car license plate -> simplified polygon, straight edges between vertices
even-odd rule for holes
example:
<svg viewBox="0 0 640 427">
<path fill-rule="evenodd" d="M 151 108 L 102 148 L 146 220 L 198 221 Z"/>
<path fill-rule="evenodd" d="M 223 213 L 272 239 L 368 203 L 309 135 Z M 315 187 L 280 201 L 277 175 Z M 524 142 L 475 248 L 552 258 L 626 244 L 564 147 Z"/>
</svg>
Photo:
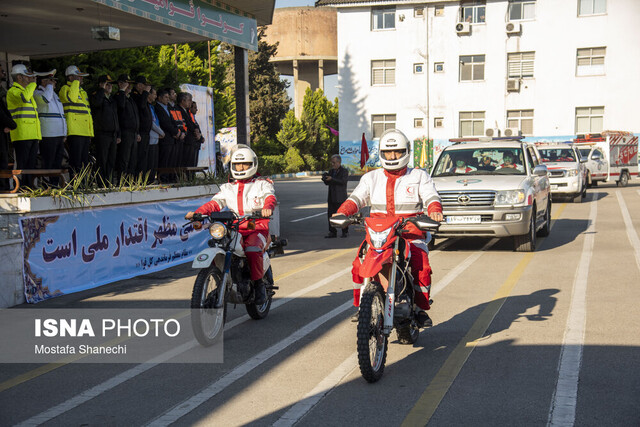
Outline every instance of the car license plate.
<svg viewBox="0 0 640 427">
<path fill-rule="evenodd" d="M 447 216 L 446 219 L 446 223 L 449 224 L 473 224 L 480 223 L 482 218 L 478 215 L 474 215 L 472 216 Z"/>
<path fill-rule="evenodd" d="M 551 188 L 551 190 L 556 190 L 558 189 L 558 185 L 553 185 L 552 183 Z"/>
</svg>

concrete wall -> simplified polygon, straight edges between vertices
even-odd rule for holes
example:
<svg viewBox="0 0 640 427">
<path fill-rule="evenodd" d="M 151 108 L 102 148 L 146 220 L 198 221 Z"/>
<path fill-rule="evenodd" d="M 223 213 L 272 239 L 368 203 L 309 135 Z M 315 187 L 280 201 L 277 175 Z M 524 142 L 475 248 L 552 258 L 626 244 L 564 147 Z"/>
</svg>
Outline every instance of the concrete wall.
<svg viewBox="0 0 640 427">
<path fill-rule="evenodd" d="M 341 141 L 358 140 L 364 132 L 371 140 L 371 114 L 396 114 L 398 127 L 411 139 L 428 135 L 437 141 L 459 136 L 459 111 L 485 111 L 485 127 L 506 128 L 506 111 L 514 109 L 534 109 L 534 136 L 575 135 L 575 107 L 605 105 L 604 128 L 640 132 L 637 105 L 640 95 L 640 49 L 636 46 L 640 36 L 640 2 L 636 0 L 608 1 L 606 15 L 577 17 L 577 1 L 537 0 L 535 19 L 519 21 L 522 26 L 521 34 L 508 36 L 505 30 L 508 6 L 507 0 L 489 1 L 486 6 L 486 23 L 472 25 L 472 35 L 458 36 L 455 30 L 459 12 L 459 2 L 445 2 L 443 16 L 435 16 L 435 6 L 431 3 L 426 6 L 423 17 L 414 17 L 414 9 L 418 4 L 396 5 L 396 28 L 392 30 L 371 31 L 371 7 L 344 7 L 338 9 L 338 50 Z M 523 81 L 520 93 L 506 92 L 507 52 L 535 51 L 534 77 Z M 576 77 L 576 52 L 577 48 L 606 46 L 605 76 Z M 480 82 L 459 82 L 459 55 L 485 54 L 485 80 Z M 396 59 L 396 85 L 371 87 L 371 63 L 372 59 Z M 423 74 L 413 74 L 413 63 L 425 62 Z M 444 127 L 437 129 L 433 127 L 433 117 L 444 117 Z M 444 73 L 434 73 L 434 62 L 444 62 Z M 413 118 L 423 118 L 425 128 L 413 128 Z"/>
</svg>

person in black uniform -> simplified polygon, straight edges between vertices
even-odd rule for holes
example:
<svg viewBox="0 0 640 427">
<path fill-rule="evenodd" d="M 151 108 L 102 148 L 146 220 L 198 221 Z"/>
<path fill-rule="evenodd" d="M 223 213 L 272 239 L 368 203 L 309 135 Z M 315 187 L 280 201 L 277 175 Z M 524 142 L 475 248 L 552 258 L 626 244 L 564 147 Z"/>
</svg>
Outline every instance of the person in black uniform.
<svg viewBox="0 0 640 427">
<path fill-rule="evenodd" d="M 133 81 L 129 79 L 128 75 L 123 74 L 118 77 L 119 92 L 114 96 L 118 107 L 118 114 L 121 136 L 121 143 L 117 145 L 116 170 L 118 175 L 127 174 L 134 174 L 137 163 L 137 145 L 140 140 L 139 129 L 139 117 L 138 108 L 134 101 L 130 96 Z"/>
<path fill-rule="evenodd" d="M 336 154 L 331 157 L 331 168 L 328 173 L 323 173 L 322 180 L 328 187 L 328 211 L 327 209 L 328 219 L 330 219 L 333 214 L 336 213 L 341 204 L 347 199 L 347 192 L 348 170 L 341 166 L 341 157 Z M 329 224 L 329 232 L 324 238 L 333 238 L 337 237 L 337 230 Z M 348 227 L 342 229 L 341 237 L 348 237 Z"/>
<path fill-rule="evenodd" d="M 180 138 L 181 134 L 181 130 L 173 119 L 169 105 L 169 93 L 165 88 L 158 91 L 156 100 L 155 109 L 161 128 L 165 132 L 165 137 L 159 140 L 158 168 L 165 168 L 173 166 L 172 159 L 176 144 L 176 140 Z M 157 176 L 161 182 L 166 182 L 172 179 L 170 175 Z"/>
<path fill-rule="evenodd" d="M 115 171 L 117 147 L 121 140 L 118 116 L 118 109 L 112 91 L 114 81 L 107 75 L 103 75 L 98 78 L 98 89 L 90 96 L 90 104 L 94 121 L 94 139 L 96 158 L 96 164 L 100 175 L 105 183 L 112 182 L 114 170 Z"/>
<path fill-rule="evenodd" d="M 148 104 L 148 99 L 150 86 L 144 76 L 138 76 L 135 80 L 135 86 L 131 94 L 131 96 L 138 108 L 139 120 L 139 130 L 140 140 L 137 145 L 137 163 L 135 169 L 135 174 L 144 174 L 149 170 L 148 165 L 148 156 L 150 133 L 152 126 L 152 116 Z"/>
</svg>

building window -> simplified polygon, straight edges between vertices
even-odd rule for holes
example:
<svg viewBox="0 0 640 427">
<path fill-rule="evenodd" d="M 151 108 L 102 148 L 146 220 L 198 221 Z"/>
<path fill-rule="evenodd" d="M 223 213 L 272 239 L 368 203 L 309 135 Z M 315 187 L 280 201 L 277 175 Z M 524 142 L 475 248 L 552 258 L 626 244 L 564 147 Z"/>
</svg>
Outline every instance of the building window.
<svg viewBox="0 0 640 427">
<path fill-rule="evenodd" d="M 420 128 L 424 127 L 423 122 L 423 118 L 414 118 L 414 128 Z"/>
<path fill-rule="evenodd" d="M 424 71 L 423 72 L 424 64 L 422 63 L 415 63 L 413 67 L 414 71 L 414 74 L 422 74 Z"/>
<path fill-rule="evenodd" d="M 605 73 L 604 64 L 606 47 L 598 47 L 596 48 L 583 48 L 577 50 L 577 61 L 576 76 L 604 75 Z"/>
<path fill-rule="evenodd" d="M 578 0 L 578 15 L 581 16 L 600 14 L 606 13 L 606 0 Z"/>
<path fill-rule="evenodd" d="M 444 118 L 442 117 L 435 117 L 434 120 L 434 128 L 441 128 L 444 126 L 443 121 L 444 123 Z"/>
<path fill-rule="evenodd" d="M 393 29 L 395 28 L 395 6 L 390 8 L 372 8 L 371 17 L 372 15 L 372 30 Z"/>
<path fill-rule="evenodd" d="M 395 60 L 371 60 L 371 71 L 372 85 L 391 85 L 395 84 Z"/>
<path fill-rule="evenodd" d="M 485 55 L 472 55 L 468 56 L 460 56 L 460 81 L 480 81 L 484 80 Z"/>
<path fill-rule="evenodd" d="M 534 114 L 533 110 L 512 110 L 507 112 L 507 128 L 516 128 L 521 131 L 522 135 L 533 135 L 533 120 Z"/>
<path fill-rule="evenodd" d="M 603 125 L 604 107 L 576 107 L 576 134 L 599 133 L 603 131 Z"/>
<path fill-rule="evenodd" d="M 444 63 L 442 62 L 438 62 L 434 63 L 434 72 L 439 73 L 445 72 L 444 71 Z"/>
<path fill-rule="evenodd" d="M 444 5 L 436 5 L 434 8 L 434 16 L 444 16 Z"/>
<path fill-rule="evenodd" d="M 479 23 L 485 23 L 485 13 L 486 1 L 462 1 L 460 8 L 460 15 L 459 20 L 460 22 Z"/>
<path fill-rule="evenodd" d="M 373 138 L 375 139 L 379 138 L 386 130 L 390 129 L 394 129 L 396 126 L 396 114 L 384 114 L 382 115 L 372 115 L 372 120 Z"/>
<path fill-rule="evenodd" d="M 534 66 L 535 52 L 517 52 L 515 53 L 508 53 L 508 59 L 507 63 L 508 67 L 508 78 L 516 78 L 533 77 L 534 73 Z"/>
<path fill-rule="evenodd" d="M 509 5 L 509 21 L 518 20 L 535 19 L 535 10 L 536 0 L 510 0 Z"/>
<path fill-rule="evenodd" d="M 460 112 L 460 122 L 459 133 L 460 137 L 484 136 L 484 122 L 485 114 L 484 110 L 479 112 Z"/>
</svg>

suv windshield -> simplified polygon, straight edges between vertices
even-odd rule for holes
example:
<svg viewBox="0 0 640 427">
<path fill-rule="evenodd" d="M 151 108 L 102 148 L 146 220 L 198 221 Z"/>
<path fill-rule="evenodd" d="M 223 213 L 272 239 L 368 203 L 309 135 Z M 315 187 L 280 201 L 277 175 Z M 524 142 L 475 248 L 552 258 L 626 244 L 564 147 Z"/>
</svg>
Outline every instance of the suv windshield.
<svg viewBox="0 0 640 427">
<path fill-rule="evenodd" d="M 472 175 L 525 175 L 525 170 L 523 153 L 521 148 L 497 148 L 488 149 L 463 149 L 445 150 L 440 156 L 433 170 L 432 176 L 436 177 L 441 176 L 452 176 L 461 174 Z"/>
<path fill-rule="evenodd" d="M 580 148 L 579 151 L 580 155 L 584 158 L 588 158 L 589 154 L 591 150 L 590 148 Z"/>
<path fill-rule="evenodd" d="M 573 149 L 567 148 L 553 148 L 555 149 L 547 148 L 539 148 L 539 152 L 542 157 L 542 161 L 545 163 L 550 162 L 576 162 L 577 160 Z"/>
</svg>

